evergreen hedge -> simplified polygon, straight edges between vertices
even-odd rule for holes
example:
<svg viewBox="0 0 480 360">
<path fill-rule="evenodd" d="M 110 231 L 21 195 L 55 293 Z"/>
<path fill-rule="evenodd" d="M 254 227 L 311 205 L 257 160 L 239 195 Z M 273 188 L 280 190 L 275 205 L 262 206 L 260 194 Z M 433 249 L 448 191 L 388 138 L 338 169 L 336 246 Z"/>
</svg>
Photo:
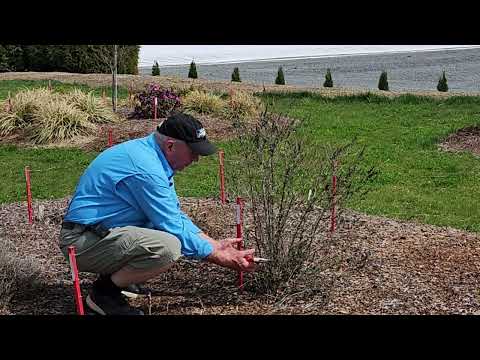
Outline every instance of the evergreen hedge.
<svg viewBox="0 0 480 360">
<path fill-rule="evenodd" d="M 385 71 L 383 71 L 380 76 L 378 86 L 379 90 L 389 91 L 389 86 L 387 78 L 387 72 Z"/>
<path fill-rule="evenodd" d="M 445 75 L 445 71 L 443 71 L 443 73 L 439 80 L 438 84 L 437 85 L 437 90 L 441 92 L 446 92 L 448 91 L 448 87 L 447 80 Z"/>
<path fill-rule="evenodd" d="M 241 81 L 239 73 L 239 68 L 237 67 L 235 67 L 231 76 L 231 81 L 234 82 L 241 82 Z"/>
<path fill-rule="evenodd" d="M 159 76 L 160 74 L 160 70 L 159 65 L 157 61 L 154 61 L 154 65 L 152 67 L 152 76 Z"/>
<path fill-rule="evenodd" d="M 0 45 L 0 72 L 11 71 L 21 72 L 24 71 L 33 71 L 44 72 L 53 71 L 79 73 L 111 73 L 110 63 L 113 63 L 113 45 Z M 140 47 L 139 45 L 118 45 L 118 73 L 129 74 L 138 74 L 138 58 Z"/>
<path fill-rule="evenodd" d="M 285 85 L 285 80 L 284 76 L 283 69 L 282 67 L 279 67 L 276 79 L 275 80 L 275 84 L 280 85 Z"/>
<path fill-rule="evenodd" d="M 194 79 L 198 78 L 197 70 L 196 69 L 196 65 L 194 61 L 192 61 L 190 65 L 188 76 L 188 78 L 192 78 Z"/>
<path fill-rule="evenodd" d="M 327 71 L 325 77 L 325 81 L 323 85 L 325 87 L 333 87 L 333 82 L 331 74 L 330 69 L 327 69 Z"/>
</svg>

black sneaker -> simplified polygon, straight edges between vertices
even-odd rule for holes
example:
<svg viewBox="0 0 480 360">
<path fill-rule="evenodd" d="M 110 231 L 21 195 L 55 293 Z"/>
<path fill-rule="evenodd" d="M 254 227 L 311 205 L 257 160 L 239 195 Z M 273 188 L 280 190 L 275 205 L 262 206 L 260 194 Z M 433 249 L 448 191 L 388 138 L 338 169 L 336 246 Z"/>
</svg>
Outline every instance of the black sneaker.
<svg viewBox="0 0 480 360">
<path fill-rule="evenodd" d="M 105 293 L 99 292 L 94 286 L 89 292 L 89 294 L 86 299 L 86 303 L 90 309 L 99 314 L 104 315 L 144 315 L 144 313 L 140 310 L 130 306 L 123 295 L 119 292 Z"/>
<path fill-rule="evenodd" d="M 124 288 L 122 288 L 122 294 L 130 298 L 136 298 L 139 296 L 148 296 L 148 295 L 153 293 L 154 292 L 150 289 L 140 284 L 131 284 Z"/>
</svg>

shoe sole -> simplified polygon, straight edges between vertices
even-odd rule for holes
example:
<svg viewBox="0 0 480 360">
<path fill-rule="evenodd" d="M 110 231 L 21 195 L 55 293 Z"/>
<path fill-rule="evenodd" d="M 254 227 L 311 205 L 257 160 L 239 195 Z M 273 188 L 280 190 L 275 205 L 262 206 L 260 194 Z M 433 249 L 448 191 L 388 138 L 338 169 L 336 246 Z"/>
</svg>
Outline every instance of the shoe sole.
<svg viewBox="0 0 480 360">
<path fill-rule="evenodd" d="M 106 313 L 99 307 L 94 303 L 89 294 L 86 299 L 86 303 L 90 309 L 97 313 L 101 315 L 106 315 Z"/>
<path fill-rule="evenodd" d="M 122 294 L 129 298 L 135 299 L 139 296 L 140 296 L 139 294 L 127 291 L 121 291 Z"/>
<path fill-rule="evenodd" d="M 90 309 L 98 314 L 102 315 L 106 315 L 106 314 L 99 306 L 94 303 L 89 294 L 88 296 L 87 294 L 86 303 Z M 144 312 L 140 310 L 139 309 L 140 314 L 137 315 L 144 315 Z"/>
</svg>

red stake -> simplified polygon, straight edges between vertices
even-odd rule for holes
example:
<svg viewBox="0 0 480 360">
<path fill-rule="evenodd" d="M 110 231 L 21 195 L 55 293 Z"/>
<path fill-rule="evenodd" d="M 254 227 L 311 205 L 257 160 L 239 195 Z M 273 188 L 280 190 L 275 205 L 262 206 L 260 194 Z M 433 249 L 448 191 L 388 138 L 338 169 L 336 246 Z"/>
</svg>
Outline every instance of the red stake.
<svg viewBox="0 0 480 360">
<path fill-rule="evenodd" d="M 242 232 L 243 218 L 243 202 L 241 198 L 237 196 L 236 201 L 236 237 L 240 239 L 242 239 L 242 241 L 238 243 L 238 250 L 243 250 L 243 236 Z M 238 277 L 238 285 L 240 289 L 241 292 L 243 292 L 243 272 L 239 270 Z"/>
<path fill-rule="evenodd" d="M 74 292 L 76 304 L 76 307 L 78 315 L 84 315 L 84 311 L 79 279 L 77 266 L 76 261 L 75 246 L 69 246 L 68 249 L 69 259 L 72 275 L 72 280 L 74 284 Z"/>
<path fill-rule="evenodd" d="M 154 97 L 154 119 L 155 123 L 157 119 L 157 111 L 158 101 L 157 97 Z"/>
<path fill-rule="evenodd" d="M 225 188 L 224 169 L 224 151 L 220 149 L 219 154 L 219 168 L 220 188 L 220 195 L 221 203 L 224 204 L 226 203 L 225 194 Z"/>
<path fill-rule="evenodd" d="M 26 186 L 27 200 L 28 216 L 29 224 L 33 224 L 33 215 L 32 200 L 31 189 L 30 174 L 30 170 L 28 166 L 26 166 L 25 169 Z"/>
<path fill-rule="evenodd" d="M 48 90 L 51 91 L 52 89 L 51 80 L 49 80 L 48 85 Z"/>
<path fill-rule="evenodd" d="M 108 147 L 114 146 L 113 145 L 113 133 L 111 128 L 109 128 L 108 131 Z"/>
<path fill-rule="evenodd" d="M 335 173 L 336 167 L 334 164 L 334 173 L 332 177 L 332 200 L 331 217 L 331 221 L 330 232 L 334 232 L 336 228 L 336 193 L 337 177 Z"/>
</svg>

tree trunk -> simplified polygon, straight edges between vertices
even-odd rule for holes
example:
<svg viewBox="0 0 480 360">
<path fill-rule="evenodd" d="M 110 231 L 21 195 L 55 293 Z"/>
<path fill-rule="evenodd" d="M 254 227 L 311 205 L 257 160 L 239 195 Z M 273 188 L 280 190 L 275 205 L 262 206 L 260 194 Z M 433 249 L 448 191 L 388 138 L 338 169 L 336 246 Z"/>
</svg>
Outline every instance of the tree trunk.
<svg viewBox="0 0 480 360">
<path fill-rule="evenodd" d="M 112 82 L 112 99 L 113 111 L 116 112 L 117 110 L 117 45 L 114 45 L 114 61 L 112 75 L 113 73 Z"/>
</svg>

